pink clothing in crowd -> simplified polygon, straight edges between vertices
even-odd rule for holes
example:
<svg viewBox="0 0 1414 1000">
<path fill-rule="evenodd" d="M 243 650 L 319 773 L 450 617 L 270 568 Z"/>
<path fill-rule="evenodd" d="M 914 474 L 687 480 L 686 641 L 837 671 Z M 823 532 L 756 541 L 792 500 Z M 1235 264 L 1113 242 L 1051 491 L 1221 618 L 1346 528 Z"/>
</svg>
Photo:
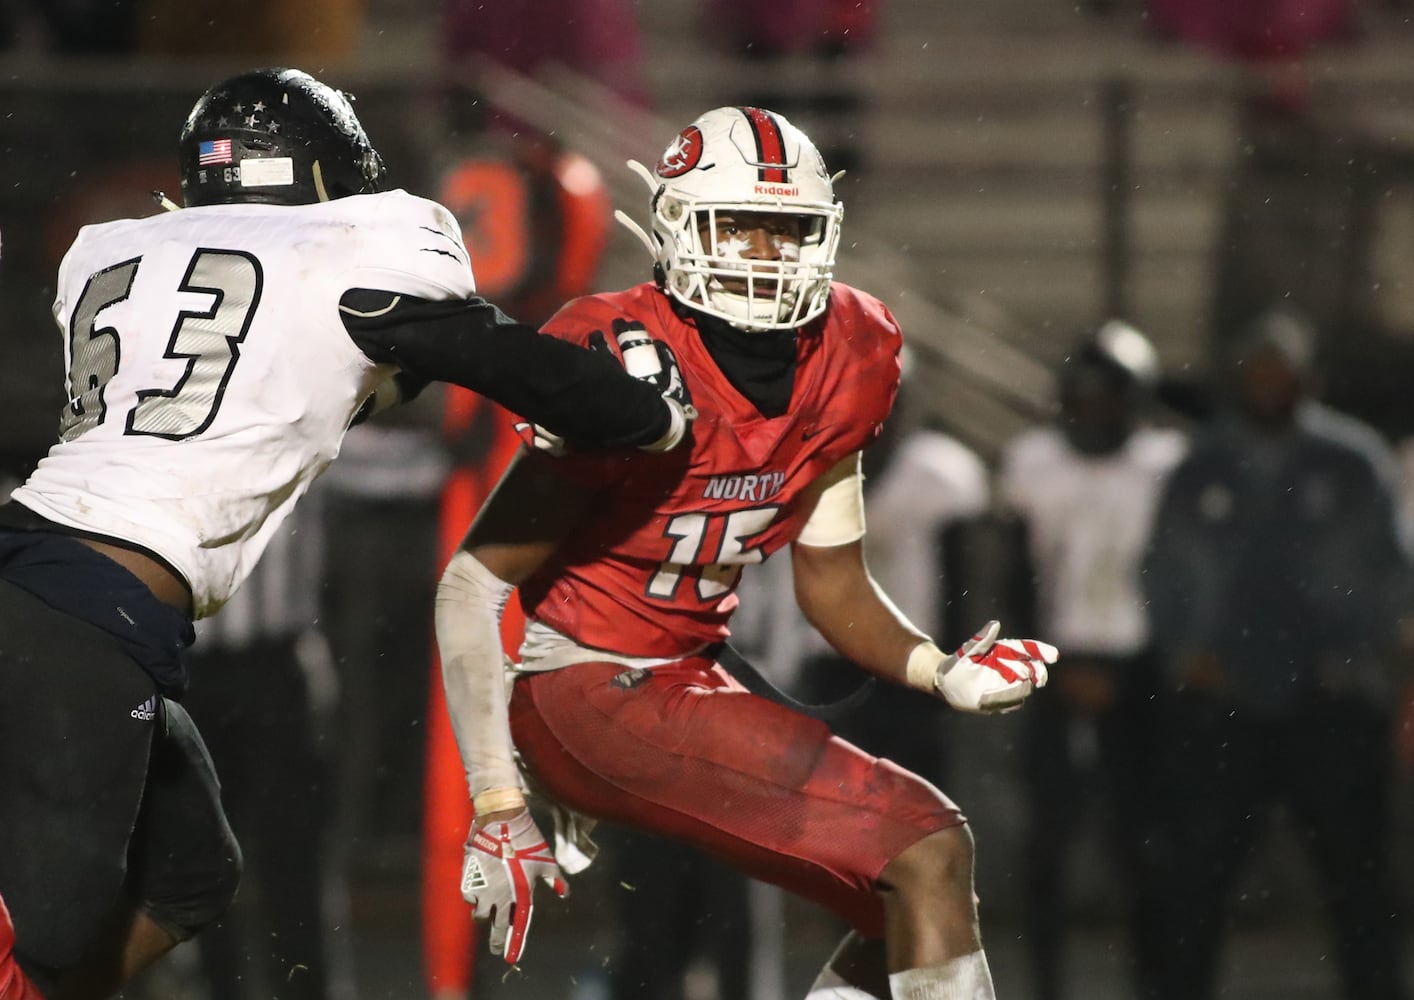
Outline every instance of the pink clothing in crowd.
<svg viewBox="0 0 1414 1000">
<path fill-rule="evenodd" d="M 533 4 L 522 0 L 444 0 L 442 41 L 444 53 L 453 63 L 484 58 L 532 77 L 545 67 L 557 63 L 599 82 L 636 103 L 646 103 L 641 71 L 641 41 L 633 0 L 538 0 Z"/>
<path fill-rule="evenodd" d="M 1296 57 L 1316 43 L 1352 37 L 1355 29 L 1355 0 L 1176 0 L 1149 0 L 1149 11 L 1155 30 L 1241 59 L 1264 60 Z"/>
</svg>

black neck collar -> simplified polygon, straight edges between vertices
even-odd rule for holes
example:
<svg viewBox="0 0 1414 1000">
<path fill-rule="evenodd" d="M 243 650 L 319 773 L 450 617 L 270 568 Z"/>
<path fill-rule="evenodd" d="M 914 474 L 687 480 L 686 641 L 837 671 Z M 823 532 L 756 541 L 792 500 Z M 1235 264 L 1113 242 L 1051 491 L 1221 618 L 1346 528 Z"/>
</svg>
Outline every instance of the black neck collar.
<svg viewBox="0 0 1414 1000">
<path fill-rule="evenodd" d="M 796 330 L 749 331 L 741 330 L 718 318 L 693 310 L 685 310 L 686 317 L 695 323 L 703 344 L 729 382 L 765 417 L 777 417 L 787 412 L 793 388 L 797 357 Z"/>
</svg>

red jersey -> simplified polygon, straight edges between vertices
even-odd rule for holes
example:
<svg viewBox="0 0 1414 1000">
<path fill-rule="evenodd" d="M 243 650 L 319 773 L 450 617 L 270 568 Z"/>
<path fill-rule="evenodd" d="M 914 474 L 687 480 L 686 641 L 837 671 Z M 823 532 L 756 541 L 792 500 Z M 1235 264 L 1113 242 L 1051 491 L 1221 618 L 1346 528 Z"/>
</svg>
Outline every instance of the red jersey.
<svg viewBox="0 0 1414 1000">
<path fill-rule="evenodd" d="M 563 457 L 567 474 L 602 491 L 591 515 L 519 590 L 526 614 L 587 646 L 632 656 L 675 657 L 726 638 L 742 566 L 760 562 L 797 537 L 809 512 L 800 510 L 800 497 L 812 481 L 875 438 L 893 404 L 900 377 L 901 332 L 887 308 L 875 298 L 843 284 L 833 284 L 828 311 L 797 334 L 797 364 L 789 409 L 782 416 L 765 417 L 732 386 L 702 343 L 695 325 L 676 315 L 668 297 L 649 282 L 626 290 L 572 300 L 543 329 L 565 340 L 585 344 L 596 330 L 616 349 L 614 322 L 637 324 L 672 347 L 698 412 L 690 443 L 667 453 Z"/>
</svg>

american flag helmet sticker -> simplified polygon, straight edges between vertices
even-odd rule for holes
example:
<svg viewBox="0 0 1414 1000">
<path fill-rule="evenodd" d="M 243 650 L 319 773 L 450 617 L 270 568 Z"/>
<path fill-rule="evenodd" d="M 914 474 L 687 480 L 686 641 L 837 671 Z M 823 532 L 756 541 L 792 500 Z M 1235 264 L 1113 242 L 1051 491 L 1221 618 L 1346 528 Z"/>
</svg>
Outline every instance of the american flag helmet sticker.
<svg viewBox="0 0 1414 1000">
<path fill-rule="evenodd" d="M 202 166 L 223 164 L 232 162 L 232 141 L 228 138 L 212 140 L 200 141 L 198 145 L 198 165 Z"/>
</svg>

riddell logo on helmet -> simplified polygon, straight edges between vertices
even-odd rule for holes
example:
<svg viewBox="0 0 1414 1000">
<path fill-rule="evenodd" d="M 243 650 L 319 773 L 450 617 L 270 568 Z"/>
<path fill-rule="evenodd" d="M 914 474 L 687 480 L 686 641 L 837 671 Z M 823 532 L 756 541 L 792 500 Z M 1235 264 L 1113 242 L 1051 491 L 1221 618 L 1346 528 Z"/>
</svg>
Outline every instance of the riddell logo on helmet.
<svg viewBox="0 0 1414 1000">
<path fill-rule="evenodd" d="M 753 186 L 753 193 L 758 194 L 792 197 L 799 197 L 800 191 L 799 186 L 772 184 L 758 183 Z"/>
</svg>

